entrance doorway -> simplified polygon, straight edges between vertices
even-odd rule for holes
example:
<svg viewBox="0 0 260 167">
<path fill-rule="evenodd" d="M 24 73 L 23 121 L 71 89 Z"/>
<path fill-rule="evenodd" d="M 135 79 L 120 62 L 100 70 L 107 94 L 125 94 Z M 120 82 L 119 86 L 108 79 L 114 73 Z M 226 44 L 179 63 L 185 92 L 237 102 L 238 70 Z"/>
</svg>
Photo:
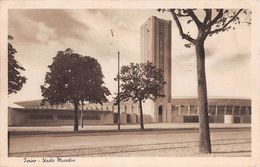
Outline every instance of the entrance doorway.
<svg viewBox="0 0 260 167">
<path fill-rule="evenodd" d="M 129 114 L 127 114 L 127 123 L 131 123 L 131 115 Z"/>
<path fill-rule="evenodd" d="M 162 115 L 163 109 L 161 105 L 160 105 L 158 109 L 158 122 L 162 122 Z"/>
</svg>

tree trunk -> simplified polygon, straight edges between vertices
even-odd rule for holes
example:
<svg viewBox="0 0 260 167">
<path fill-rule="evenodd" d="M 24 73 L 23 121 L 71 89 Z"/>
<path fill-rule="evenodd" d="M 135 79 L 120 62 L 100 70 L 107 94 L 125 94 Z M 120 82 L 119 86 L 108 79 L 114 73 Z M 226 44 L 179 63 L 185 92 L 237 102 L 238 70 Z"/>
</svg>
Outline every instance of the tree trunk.
<svg viewBox="0 0 260 167">
<path fill-rule="evenodd" d="M 78 104 L 79 106 L 78 102 L 74 102 L 74 110 L 75 108 L 74 117 L 74 131 L 78 131 Z"/>
<path fill-rule="evenodd" d="M 198 42 L 195 47 L 196 51 L 197 69 L 197 79 L 198 85 L 197 89 L 198 93 L 198 97 L 199 115 L 199 152 L 202 153 L 211 153 L 211 148 L 210 133 L 209 129 L 208 112 L 207 90 L 206 80 L 205 67 L 205 58 L 204 41 L 200 42 Z"/>
<path fill-rule="evenodd" d="M 83 123 L 84 125 L 83 114 L 83 106 L 84 104 L 82 102 L 81 106 L 82 104 L 81 108 L 82 106 L 81 111 L 81 127 L 83 128 L 84 127 Z"/>
<path fill-rule="evenodd" d="M 142 100 L 139 100 L 140 114 L 140 128 L 143 129 L 144 129 L 143 116 L 142 104 Z"/>
<path fill-rule="evenodd" d="M 118 130 L 120 130 L 120 126 L 121 122 L 120 117 L 120 100 L 118 100 L 118 112 L 117 116 L 118 116 L 117 120 Z"/>
</svg>

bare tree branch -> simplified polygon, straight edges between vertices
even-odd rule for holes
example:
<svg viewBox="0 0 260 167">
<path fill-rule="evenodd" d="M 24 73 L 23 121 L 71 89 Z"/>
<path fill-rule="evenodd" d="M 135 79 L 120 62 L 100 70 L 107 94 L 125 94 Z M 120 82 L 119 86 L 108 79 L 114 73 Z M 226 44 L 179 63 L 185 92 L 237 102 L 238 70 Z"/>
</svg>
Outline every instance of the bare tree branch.
<svg viewBox="0 0 260 167">
<path fill-rule="evenodd" d="M 173 17 L 179 30 L 179 33 L 183 40 L 184 39 L 185 39 L 190 42 L 194 44 L 195 44 L 196 41 L 190 36 L 184 33 L 182 27 L 178 18 L 174 10 L 175 9 L 171 9 L 169 10 Z"/>
<path fill-rule="evenodd" d="M 211 21 L 212 9 L 204 9 L 204 10 L 206 14 L 205 18 L 204 19 L 202 24 L 205 25 L 209 22 Z"/>
<path fill-rule="evenodd" d="M 224 13 L 223 14 L 223 9 L 220 9 L 217 15 L 216 15 L 214 19 L 207 24 L 205 29 L 207 30 L 207 29 L 212 27 L 212 25 L 216 23 L 223 15 Z"/>
<path fill-rule="evenodd" d="M 240 9 L 226 24 L 222 27 L 209 32 L 209 34 L 213 34 L 221 31 L 224 31 L 227 26 L 233 21 L 234 21 L 234 20 L 243 10 L 244 9 Z"/>
<path fill-rule="evenodd" d="M 193 19 L 197 26 L 198 27 L 200 27 L 202 23 L 201 22 L 195 14 L 192 9 L 187 9 L 188 15 Z"/>
<path fill-rule="evenodd" d="M 209 22 L 211 22 L 212 16 L 212 9 L 205 9 L 206 13 L 205 20 L 204 18 L 203 24 L 205 25 Z M 212 26 L 207 29 L 205 29 L 205 34 L 204 38 L 206 39 L 209 34 L 209 33 L 211 30 Z"/>
</svg>

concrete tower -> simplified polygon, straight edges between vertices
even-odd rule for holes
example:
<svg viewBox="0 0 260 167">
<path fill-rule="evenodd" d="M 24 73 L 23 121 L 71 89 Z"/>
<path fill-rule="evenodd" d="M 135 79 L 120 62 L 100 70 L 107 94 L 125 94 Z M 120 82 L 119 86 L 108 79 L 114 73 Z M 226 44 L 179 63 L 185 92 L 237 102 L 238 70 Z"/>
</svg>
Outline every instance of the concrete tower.
<svg viewBox="0 0 260 167">
<path fill-rule="evenodd" d="M 151 61 L 157 68 L 161 68 L 163 70 L 164 80 L 167 82 L 163 90 L 165 97 L 160 99 L 156 100 L 154 105 L 155 117 L 155 122 L 169 122 L 166 120 L 170 119 L 169 115 L 171 111 L 167 111 L 166 111 L 168 107 L 167 103 L 171 103 L 171 21 L 160 19 L 152 15 L 141 27 L 141 61 L 144 62 Z M 168 116 L 166 114 L 169 112 Z"/>
</svg>

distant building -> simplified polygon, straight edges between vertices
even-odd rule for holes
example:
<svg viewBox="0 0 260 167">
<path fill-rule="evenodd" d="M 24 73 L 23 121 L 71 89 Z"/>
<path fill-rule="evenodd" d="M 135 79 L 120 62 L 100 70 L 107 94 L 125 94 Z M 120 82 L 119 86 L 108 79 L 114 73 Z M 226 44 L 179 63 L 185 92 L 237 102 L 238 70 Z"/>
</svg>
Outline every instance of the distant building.
<svg viewBox="0 0 260 167">
<path fill-rule="evenodd" d="M 222 98 L 208 98 L 208 108 L 209 122 L 212 123 L 251 123 L 251 100 L 249 99 Z M 197 98 L 178 98 L 176 99 L 172 99 L 171 106 L 171 112 L 168 112 L 166 116 L 168 118 L 163 118 L 163 122 L 181 122 L 185 123 L 192 122 L 198 122 L 199 118 L 198 107 L 197 102 L 198 104 Z"/>
<path fill-rule="evenodd" d="M 51 105 L 47 103 L 45 105 L 41 105 L 41 100 L 35 100 L 31 101 L 18 102 L 14 104 L 15 107 L 8 107 L 8 126 L 49 126 L 70 125 L 74 125 L 74 107 L 70 103 L 66 103 L 57 105 Z M 112 102 L 108 103 L 103 103 L 103 105 L 97 104 L 88 104 L 84 105 L 79 108 L 79 123 L 81 124 L 82 119 L 84 125 L 98 125 L 117 124 L 117 106 Z M 122 124 L 132 123 L 131 124 L 139 123 L 140 119 L 139 112 L 139 108 L 137 103 L 127 102 L 121 102 L 121 109 L 120 119 Z M 144 122 L 152 122 L 152 117 L 145 113 L 144 118 Z"/>
<path fill-rule="evenodd" d="M 43 106 L 40 106 L 41 100 L 34 100 L 36 101 L 17 102 L 15 107 L 8 107 L 8 126 L 49 126 L 70 125 L 74 125 L 74 110 L 72 105 L 68 103 L 57 105 L 51 105 L 47 104 Z M 209 121 L 212 123 L 251 123 L 251 100 L 249 99 L 214 98 L 209 98 L 208 102 L 209 106 Z M 151 114 L 145 114 L 144 119 L 145 123 L 159 122 L 178 123 L 187 123 L 198 122 L 198 113 L 197 98 L 178 98 L 176 99 L 172 99 L 171 103 L 171 110 L 164 114 L 162 116 L 159 120 L 155 120 Z M 81 107 L 79 110 L 79 122 L 81 125 L 81 116 L 83 116 L 84 125 L 98 125 L 117 124 L 117 106 L 113 105 L 113 103 L 104 103 L 103 105 L 97 104 L 89 104 L 83 106 L 83 113 Z M 140 122 L 139 109 L 138 103 L 125 102 L 121 104 L 121 115 L 120 119 L 122 124 L 135 124 Z M 146 109 L 145 113 L 150 113 Z"/>
</svg>

